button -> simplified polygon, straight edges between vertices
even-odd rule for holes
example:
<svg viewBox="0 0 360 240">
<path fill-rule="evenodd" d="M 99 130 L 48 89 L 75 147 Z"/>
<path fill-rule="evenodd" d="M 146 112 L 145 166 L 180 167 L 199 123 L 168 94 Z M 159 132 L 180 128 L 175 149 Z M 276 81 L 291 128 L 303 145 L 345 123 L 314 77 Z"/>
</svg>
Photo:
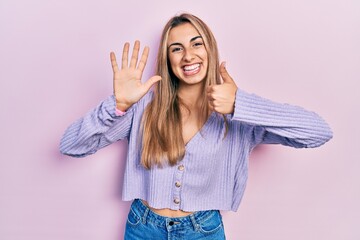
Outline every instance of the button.
<svg viewBox="0 0 360 240">
<path fill-rule="evenodd" d="M 175 185 L 178 189 L 181 185 L 181 184 L 178 180 L 176 183 L 175 181 Z"/>
<path fill-rule="evenodd" d="M 180 203 L 180 199 L 176 198 L 175 197 L 174 202 L 175 204 L 179 204 Z"/>
<path fill-rule="evenodd" d="M 179 167 L 178 165 L 178 170 L 183 171 L 185 169 L 184 165 L 180 165 Z"/>
<path fill-rule="evenodd" d="M 174 221 L 170 221 L 169 224 L 170 226 L 174 225 Z"/>
</svg>

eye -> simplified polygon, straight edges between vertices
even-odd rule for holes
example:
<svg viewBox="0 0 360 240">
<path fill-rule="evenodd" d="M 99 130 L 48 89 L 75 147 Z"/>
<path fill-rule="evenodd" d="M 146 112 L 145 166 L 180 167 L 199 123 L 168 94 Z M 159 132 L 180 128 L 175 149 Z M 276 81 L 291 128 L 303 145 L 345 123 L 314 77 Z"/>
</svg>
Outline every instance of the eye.
<svg viewBox="0 0 360 240">
<path fill-rule="evenodd" d="M 203 45 L 203 43 L 201 42 L 196 42 L 192 45 L 195 47 L 199 47 Z"/>
<path fill-rule="evenodd" d="M 181 51 L 183 49 L 180 47 L 175 47 L 171 49 L 171 51 L 172 53 Z"/>
</svg>

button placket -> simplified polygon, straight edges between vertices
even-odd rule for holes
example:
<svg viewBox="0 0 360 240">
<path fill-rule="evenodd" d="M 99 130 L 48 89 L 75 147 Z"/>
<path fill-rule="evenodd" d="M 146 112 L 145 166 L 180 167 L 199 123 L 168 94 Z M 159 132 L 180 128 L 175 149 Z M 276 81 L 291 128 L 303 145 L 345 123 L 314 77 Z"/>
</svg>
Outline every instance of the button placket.
<svg viewBox="0 0 360 240">
<path fill-rule="evenodd" d="M 183 164 L 179 164 L 181 165 L 177 166 L 174 180 L 173 185 L 173 202 L 175 206 L 176 210 L 180 208 L 181 199 L 180 194 L 181 192 L 183 175 L 185 170 L 185 166 Z"/>
</svg>

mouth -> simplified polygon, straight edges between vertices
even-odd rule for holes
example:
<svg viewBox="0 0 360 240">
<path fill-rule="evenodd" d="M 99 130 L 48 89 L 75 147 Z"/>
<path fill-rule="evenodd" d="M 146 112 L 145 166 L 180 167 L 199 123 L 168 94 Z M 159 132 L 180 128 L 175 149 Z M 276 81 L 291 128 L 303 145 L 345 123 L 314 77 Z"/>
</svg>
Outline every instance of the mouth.
<svg viewBox="0 0 360 240">
<path fill-rule="evenodd" d="M 182 67 L 184 75 L 189 76 L 190 76 L 197 74 L 200 70 L 200 68 L 201 64 L 199 63 L 195 63 L 197 64 L 187 65 Z"/>
</svg>

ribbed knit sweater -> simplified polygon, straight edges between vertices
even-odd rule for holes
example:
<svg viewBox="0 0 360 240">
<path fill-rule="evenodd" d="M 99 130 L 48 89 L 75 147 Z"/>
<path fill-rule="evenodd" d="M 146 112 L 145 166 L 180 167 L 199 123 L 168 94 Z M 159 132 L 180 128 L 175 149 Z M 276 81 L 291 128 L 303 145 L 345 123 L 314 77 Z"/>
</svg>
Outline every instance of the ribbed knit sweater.
<svg viewBox="0 0 360 240">
<path fill-rule="evenodd" d="M 98 150 L 116 141 L 124 139 L 128 139 L 128 152 L 124 177 L 122 199 L 127 201 L 137 198 L 146 200 L 152 208 L 169 208 L 174 210 L 195 211 L 215 209 L 237 211 L 244 192 L 248 176 L 248 161 L 251 151 L 259 144 L 279 144 L 299 148 L 318 147 L 332 138 L 332 132 L 327 123 L 315 113 L 296 106 L 274 102 L 238 89 L 236 93 L 234 114 L 226 114 L 229 130 L 224 139 L 225 123 L 220 114 L 213 112 L 198 133 L 185 145 L 185 157 L 174 166 L 154 167 L 150 170 L 146 170 L 140 163 L 141 150 L 140 127 L 141 119 L 145 108 L 151 100 L 154 93 L 150 92 L 128 109 L 125 115 L 121 116 L 116 115 L 115 96 L 110 96 L 83 117 L 72 124 L 66 131 L 61 141 L 60 151 L 64 154 L 76 157 L 82 157 L 94 153 Z"/>
</svg>

